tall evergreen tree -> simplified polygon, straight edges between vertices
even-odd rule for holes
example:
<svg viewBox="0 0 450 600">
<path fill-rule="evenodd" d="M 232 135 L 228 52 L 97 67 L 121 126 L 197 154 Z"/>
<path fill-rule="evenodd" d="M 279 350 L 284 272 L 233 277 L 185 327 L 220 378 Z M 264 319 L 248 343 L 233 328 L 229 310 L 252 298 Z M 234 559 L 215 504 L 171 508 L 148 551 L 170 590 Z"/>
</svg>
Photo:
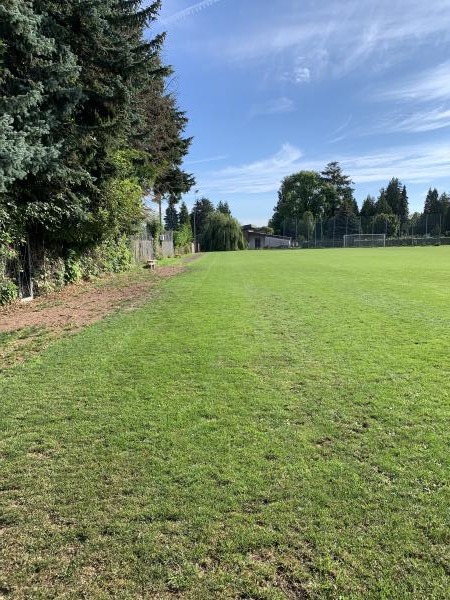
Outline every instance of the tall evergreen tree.
<svg viewBox="0 0 450 600">
<path fill-rule="evenodd" d="M 392 178 L 388 184 L 385 191 L 385 198 L 391 209 L 393 214 L 400 215 L 400 208 L 402 196 L 402 186 L 398 178 Z"/>
<path fill-rule="evenodd" d="M 80 71 L 74 53 L 54 36 L 49 23 L 48 15 L 37 13 L 32 3 L 14 0 L 0 4 L 0 33 L 4 46 L 0 79 L 0 191 L 7 195 L 2 197 L 15 213 L 15 219 L 25 229 L 33 224 L 49 228 L 59 227 L 64 219 L 75 217 L 84 203 L 82 199 L 69 198 L 67 194 L 68 182 L 90 181 L 90 176 L 78 163 L 77 158 L 70 153 L 68 125 L 82 94 L 78 86 Z"/>
<path fill-rule="evenodd" d="M 398 213 L 399 219 L 400 233 L 405 233 L 408 227 L 409 211 L 409 204 L 406 186 L 404 185 L 402 189 L 400 198 L 398 206 Z"/>
<path fill-rule="evenodd" d="M 388 202 L 386 196 L 386 191 L 383 187 L 382 189 L 381 187 L 379 196 L 376 205 L 376 212 L 378 215 L 383 214 L 392 214 L 392 208 Z"/>
<path fill-rule="evenodd" d="M 436 188 L 432 189 L 430 188 L 428 192 L 425 200 L 424 209 L 424 214 L 437 214 L 441 212 L 441 205 L 439 199 L 439 193 Z"/>
<path fill-rule="evenodd" d="M 190 221 L 189 212 L 185 202 L 182 202 L 180 206 L 179 219 L 179 223 L 180 227 L 181 227 L 187 223 L 191 224 L 190 223 Z"/>
<path fill-rule="evenodd" d="M 178 213 L 176 209 L 175 203 L 169 201 L 169 203 L 165 213 L 165 229 L 175 231 L 179 228 L 179 218 Z"/>
<path fill-rule="evenodd" d="M 360 213 L 361 217 L 368 218 L 373 217 L 376 213 L 376 201 L 374 197 L 370 195 L 369 194 L 363 202 Z"/>
<path fill-rule="evenodd" d="M 201 199 L 195 202 L 193 209 L 191 213 L 191 225 L 193 233 L 197 240 L 200 239 L 204 229 L 206 220 L 209 214 L 215 211 L 213 203 L 209 199 L 205 198 L 201 198 Z"/>
<path fill-rule="evenodd" d="M 227 202 L 224 202 L 220 201 L 217 206 L 217 211 L 223 214 L 231 216 L 231 211 Z"/>
<path fill-rule="evenodd" d="M 341 167 L 337 161 L 334 161 L 327 164 L 327 165 L 321 174 L 322 181 L 330 185 L 335 191 L 334 197 L 331 202 L 329 216 L 333 216 L 344 202 L 354 202 L 353 191 L 354 193 L 353 182 L 350 177 L 344 174 Z"/>
</svg>

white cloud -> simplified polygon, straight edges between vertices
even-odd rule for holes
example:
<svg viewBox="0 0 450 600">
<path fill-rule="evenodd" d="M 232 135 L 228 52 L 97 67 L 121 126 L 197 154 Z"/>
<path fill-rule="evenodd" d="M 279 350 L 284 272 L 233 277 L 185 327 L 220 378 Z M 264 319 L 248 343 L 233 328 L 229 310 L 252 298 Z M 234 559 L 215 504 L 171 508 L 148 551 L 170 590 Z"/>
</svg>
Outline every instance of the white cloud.
<svg viewBox="0 0 450 600">
<path fill-rule="evenodd" d="M 450 171 L 450 144 L 401 146 L 388 151 L 381 151 L 359 155 L 348 155 L 323 157 L 319 160 L 304 158 L 301 150 L 286 142 L 278 152 L 269 158 L 240 166 L 228 167 L 208 174 L 199 182 L 205 193 L 220 193 L 225 195 L 275 193 L 279 188 L 281 180 L 286 176 L 303 169 L 320 171 L 327 162 L 338 159 L 344 170 L 357 183 L 386 183 L 394 176 L 399 178 L 407 184 L 412 183 L 432 182 L 440 178 L 447 178 Z"/>
<path fill-rule="evenodd" d="M 311 77 L 311 73 L 309 68 L 307 67 L 298 66 L 294 68 L 293 75 L 293 81 L 296 83 L 305 83 L 310 81 Z"/>
<path fill-rule="evenodd" d="M 200 182 L 202 189 L 227 194 L 252 194 L 268 192 L 272 192 L 278 189 L 280 182 L 284 177 L 301 168 L 299 162 L 302 156 L 302 151 L 286 142 L 277 153 L 266 159 L 240 166 L 232 166 L 212 173 Z"/>
<path fill-rule="evenodd" d="M 412 101 L 426 101 L 450 99 L 450 60 L 433 68 L 420 73 L 403 81 L 402 83 L 395 85 L 390 89 L 384 91 L 379 94 L 378 99 L 383 100 Z"/>
<path fill-rule="evenodd" d="M 402 56 L 411 52 L 411 44 L 417 49 L 422 44 L 432 43 L 436 45 L 448 43 L 450 36 L 450 13 L 448 0 L 434 0 L 428 3 L 408 0 L 330 0 L 326 3 L 308 2 L 289 3 L 281 0 L 269 15 L 265 14 L 263 23 L 258 17 L 244 27 L 220 39 L 216 36 L 209 40 L 209 51 L 220 60 L 225 59 L 245 66 L 251 61 L 275 64 L 282 76 L 288 73 L 292 76 L 297 70 L 300 81 L 315 79 L 325 73 L 339 77 L 348 72 L 365 66 L 369 60 L 376 59 L 372 64 L 372 71 L 382 69 L 400 60 Z M 303 57 L 303 65 L 298 65 L 298 56 Z M 202 44 L 203 50 L 205 42 L 203 38 Z"/>
<path fill-rule="evenodd" d="M 343 156 L 340 161 L 343 167 L 351 176 L 356 183 L 377 182 L 385 182 L 395 175 L 405 182 L 416 183 L 432 181 L 441 178 L 447 178 L 450 171 L 450 144 L 437 144 L 435 145 L 419 145 L 403 146 L 387 151 L 372 153 L 360 156 Z"/>
<path fill-rule="evenodd" d="M 228 158 L 226 155 L 219 155 L 217 156 L 209 157 L 202 159 L 189 160 L 184 162 L 185 166 L 202 164 L 207 163 L 225 160 Z"/>
<path fill-rule="evenodd" d="M 295 104 L 293 100 L 289 98 L 285 97 L 279 97 L 260 104 L 257 104 L 252 107 L 250 112 L 250 116 L 253 117 L 291 112 L 295 109 Z"/>
<path fill-rule="evenodd" d="M 179 21 L 194 15 L 200 12 L 205 9 L 210 7 L 222 1 L 223 0 L 203 0 L 184 9 L 180 10 L 175 13 L 164 18 L 160 21 L 163 26 Z"/>
<path fill-rule="evenodd" d="M 387 120 L 381 127 L 385 133 L 397 132 L 416 133 L 428 132 L 450 127 L 450 110 L 443 107 L 429 110 L 419 110 L 408 115 L 395 115 Z"/>
</svg>

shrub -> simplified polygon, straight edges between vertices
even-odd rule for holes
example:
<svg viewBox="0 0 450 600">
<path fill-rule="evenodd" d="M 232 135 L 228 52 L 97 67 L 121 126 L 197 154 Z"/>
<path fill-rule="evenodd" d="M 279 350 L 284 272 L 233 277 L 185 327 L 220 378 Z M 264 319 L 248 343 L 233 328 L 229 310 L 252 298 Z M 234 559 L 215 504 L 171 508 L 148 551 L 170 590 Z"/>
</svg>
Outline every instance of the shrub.
<svg viewBox="0 0 450 600">
<path fill-rule="evenodd" d="M 19 294 L 17 285 L 11 280 L 5 277 L 0 277 L 0 305 L 5 305 L 10 303 L 14 300 L 18 298 Z"/>
<path fill-rule="evenodd" d="M 75 283 L 79 281 L 83 278 L 83 269 L 82 264 L 80 259 L 74 251 L 69 251 L 69 252 L 64 262 L 65 269 L 64 272 L 64 279 L 66 283 Z"/>
</svg>

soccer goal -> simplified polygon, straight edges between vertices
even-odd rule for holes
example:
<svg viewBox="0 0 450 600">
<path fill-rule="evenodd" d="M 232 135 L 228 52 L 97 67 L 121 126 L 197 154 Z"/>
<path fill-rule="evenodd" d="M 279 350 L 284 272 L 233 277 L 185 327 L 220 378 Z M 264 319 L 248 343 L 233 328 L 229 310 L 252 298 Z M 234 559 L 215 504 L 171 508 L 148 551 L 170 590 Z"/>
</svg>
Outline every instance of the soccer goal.
<svg viewBox="0 0 450 600">
<path fill-rule="evenodd" d="M 343 236 L 343 245 L 345 248 L 354 247 L 384 247 L 386 244 L 386 234 L 349 234 Z"/>
</svg>

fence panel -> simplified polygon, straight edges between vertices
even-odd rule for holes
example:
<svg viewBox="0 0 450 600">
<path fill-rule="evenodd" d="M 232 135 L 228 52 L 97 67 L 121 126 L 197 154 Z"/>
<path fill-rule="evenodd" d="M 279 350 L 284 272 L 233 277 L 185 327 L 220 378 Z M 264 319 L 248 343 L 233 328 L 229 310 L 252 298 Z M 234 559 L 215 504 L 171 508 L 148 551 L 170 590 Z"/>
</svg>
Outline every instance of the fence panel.
<svg viewBox="0 0 450 600">
<path fill-rule="evenodd" d="M 152 240 L 133 240 L 132 243 L 132 249 L 135 262 L 140 263 L 146 262 L 154 259 L 154 248 Z"/>
</svg>

